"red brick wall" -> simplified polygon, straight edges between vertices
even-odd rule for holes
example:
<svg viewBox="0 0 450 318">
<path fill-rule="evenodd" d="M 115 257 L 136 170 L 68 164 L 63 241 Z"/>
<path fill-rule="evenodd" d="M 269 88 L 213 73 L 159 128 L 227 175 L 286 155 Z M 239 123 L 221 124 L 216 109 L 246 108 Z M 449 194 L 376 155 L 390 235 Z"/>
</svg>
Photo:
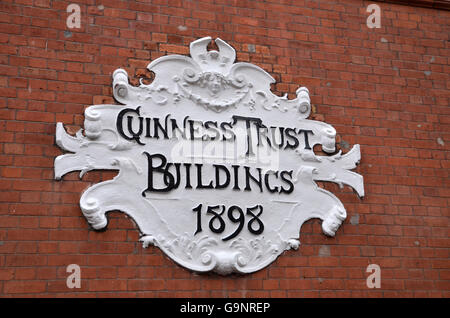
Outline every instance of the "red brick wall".
<svg viewBox="0 0 450 318">
<path fill-rule="evenodd" d="M 0 296 L 233 296 L 298 297 L 309 296 L 382 297 L 401 296 L 450 297 L 449 230 L 450 109 L 449 104 L 449 11 L 381 3 L 381 29 L 369 29 L 366 25 L 368 1 L 299 0 L 273 1 L 218 0 L 214 1 L 159 0 L 144 2 L 113 1 L 1 0 L 0 10 Z M 208 35 L 226 40 L 237 50 L 237 60 L 256 63 L 274 76 L 278 82 L 273 89 L 278 93 L 288 92 L 292 98 L 297 86 L 304 85 L 310 90 L 315 112 L 311 117 L 334 125 L 343 150 L 355 144 L 361 144 L 362 161 L 357 171 L 364 176 L 366 197 L 362 200 L 348 190 L 328 185 L 344 203 L 349 216 L 333 239 L 322 234 L 319 220 L 309 220 L 302 228 L 300 250 L 283 253 L 271 266 L 251 275 L 225 277 L 193 274 L 166 258 L 158 248 L 142 249 L 135 224 L 122 213 L 109 213 L 110 224 L 106 232 L 96 232 L 90 229 L 77 204 L 82 191 L 95 182 L 113 177 L 114 173 L 90 172 L 80 181 L 77 173 L 68 174 L 61 183 L 53 180 L 53 160 L 61 151 L 55 146 L 55 126 L 60 120 L 73 134 L 82 126 L 84 109 L 87 105 L 112 102 L 111 75 L 116 68 L 125 68 L 136 83 L 140 77 L 152 77 L 144 68 L 150 61 L 163 55 L 175 53 L 188 54 L 188 45 L 192 40 Z M 73 263 L 81 265 L 82 289 L 67 289 L 66 284 L 66 266 Z M 68 30 L 66 8 L 73 1 L 81 6 L 81 29 Z M 367 264 L 378 264 L 381 268 L 381 289 L 370 289 L 366 287 Z"/>
</svg>

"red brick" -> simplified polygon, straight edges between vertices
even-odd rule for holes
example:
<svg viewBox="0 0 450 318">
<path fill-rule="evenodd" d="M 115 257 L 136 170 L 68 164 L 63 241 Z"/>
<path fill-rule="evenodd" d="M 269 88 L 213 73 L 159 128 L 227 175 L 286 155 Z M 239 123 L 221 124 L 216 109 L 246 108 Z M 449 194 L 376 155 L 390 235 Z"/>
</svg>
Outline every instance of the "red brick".
<svg viewBox="0 0 450 318">
<path fill-rule="evenodd" d="M 175 0 L 140 3 L 111 2 L 102 9 L 94 5 L 82 7 L 82 29 L 65 33 L 66 4 L 35 0 L 2 5 L 3 13 L 0 17 L 0 111 L 0 178 L 0 284 L 0 296 L 67 296 L 75 293 L 65 286 L 67 264 L 78 263 L 82 268 L 82 295 L 88 297 L 163 297 L 448 297 L 448 205 L 449 187 L 448 88 L 448 55 L 444 36 L 449 14 L 443 10 L 406 6 L 392 6 L 382 12 L 382 34 L 364 26 L 365 7 L 345 2 L 332 5 L 310 1 L 304 5 L 269 2 L 198 3 Z M 360 201 L 347 188 L 341 189 L 325 184 L 324 188 L 336 194 L 346 207 L 348 217 L 333 239 L 323 236 L 318 219 L 303 225 L 299 251 L 286 251 L 273 264 L 251 275 L 224 277 L 197 275 L 176 265 L 156 247 L 142 249 L 135 224 L 121 215 L 110 214 L 108 230 L 99 232 L 91 230 L 79 207 L 80 194 L 89 185 L 113 178 L 116 174 L 90 172 L 81 182 L 77 173 L 68 174 L 61 183 L 53 180 L 54 158 L 63 152 L 55 145 L 55 122 L 63 122 L 71 134 L 83 127 L 83 110 L 90 104 L 115 103 L 111 91 L 111 74 L 117 68 L 127 68 L 131 83 L 136 84 L 151 60 L 167 54 L 189 54 L 189 42 L 205 35 L 226 39 L 236 50 L 238 62 L 254 62 L 277 79 L 276 94 L 288 93 L 293 99 L 297 87 L 303 85 L 310 89 L 313 108 L 311 119 L 325 121 L 337 128 L 339 145 L 361 144 L 362 161 L 357 171 L 363 175 L 366 197 Z M 382 267 L 382 289 L 367 290 L 365 267 L 376 262 Z M 330 244 L 331 257 L 317 257 L 320 247 Z M 354 225 L 351 220 L 357 213 L 360 220 Z"/>
<path fill-rule="evenodd" d="M 139 279 L 137 280 L 128 280 L 128 284 L 127 289 L 133 291 L 140 291 L 159 290 L 164 290 L 166 285 L 164 280 L 162 279 L 146 280 Z"/>
<path fill-rule="evenodd" d="M 91 291 L 106 291 L 110 292 L 113 291 L 126 291 L 127 289 L 127 280 L 90 280 L 88 290 Z"/>
<path fill-rule="evenodd" d="M 46 282 L 44 281 L 31 281 L 27 280 L 29 281 L 11 281 L 5 282 L 4 286 L 4 290 L 5 294 L 25 294 L 38 293 L 42 293 L 46 291 Z"/>
</svg>

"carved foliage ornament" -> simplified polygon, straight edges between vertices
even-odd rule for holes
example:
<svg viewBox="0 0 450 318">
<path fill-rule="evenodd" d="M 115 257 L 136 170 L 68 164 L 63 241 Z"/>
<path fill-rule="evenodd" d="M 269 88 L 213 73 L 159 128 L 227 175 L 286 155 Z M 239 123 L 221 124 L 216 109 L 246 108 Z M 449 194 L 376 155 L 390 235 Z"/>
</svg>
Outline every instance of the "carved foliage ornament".
<svg viewBox="0 0 450 318">
<path fill-rule="evenodd" d="M 156 74 L 155 80 L 149 85 L 130 86 L 126 72 L 120 68 L 113 73 L 113 89 L 115 99 L 124 105 L 94 105 L 86 108 L 84 128 L 74 136 L 67 135 L 61 122 L 57 124 L 56 142 L 66 153 L 55 158 L 55 179 L 60 180 L 67 172 L 80 171 L 80 179 L 88 171 L 96 169 L 119 170 L 115 179 L 99 183 L 85 190 L 80 199 L 80 207 L 89 224 L 96 230 L 104 229 L 108 222 L 106 215 L 108 211 L 119 210 L 133 218 L 139 228 L 144 247 L 153 244 L 180 265 L 198 272 L 214 271 L 222 274 L 255 272 L 273 262 L 283 251 L 299 248 L 299 231 L 303 223 L 310 218 L 322 218 L 322 229 L 326 235 L 333 236 L 346 217 L 346 210 L 338 198 L 331 193 L 317 186 L 316 181 L 327 181 L 351 186 L 361 198 L 364 194 L 363 177 L 353 171 L 360 159 L 360 148 L 357 144 L 346 154 L 337 153 L 330 156 L 318 156 L 312 148 L 319 143 L 325 152 L 334 154 L 336 130 L 329 124 L 307 119 L 311 110 L 309 91 L 304 87 L 299 88 L 295 100 L 276 96 L 270 90 L 270 84 L 275 80 L 261 68 L 249 63 L 235 63 L 235 49 L 220 39 L 214 40 L 220 51 L 206 50 L 211 38 L 207 37 L 190 43 L 190 57 L 175 55 L 161 57 L 149 64 L 148 69 Z"/>
</svg>

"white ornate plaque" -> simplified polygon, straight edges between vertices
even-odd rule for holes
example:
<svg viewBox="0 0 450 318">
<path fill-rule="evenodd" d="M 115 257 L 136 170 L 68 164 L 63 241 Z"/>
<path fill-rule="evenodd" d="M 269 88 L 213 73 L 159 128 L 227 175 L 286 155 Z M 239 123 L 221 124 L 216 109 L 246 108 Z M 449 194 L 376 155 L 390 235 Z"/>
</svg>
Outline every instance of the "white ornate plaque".
<svg viewBox="0 0 450 318">
<path fill-rule="evenodd" d="M 58 146 L 68 152 L 55 158 L 55 177 L 58 181 L 65 174 L 72 171 L 80 171 L 80 179 L 88 171 L 96 169 L 119 170 L 118 175 L 112 180 L 99 183 L 85 190 L 80 199 L 80 208 L 89 223 L 96 231 L 107 227 L 107 211 L 119 210 L 133 218 L 139 228 L 144 247 L 153 244 L 180 265 L 198 272 L 214 271 L 222 274 L 255 272 L 273 262 L 283 251 L 298 248 L 300 228 L 305 221 L 312 218 L 322 218 L 322 228 L 325 235 L 333 236 L 346 217 L 346 210 L 337 197 L 317 185 L 315 181 L 326 181 L 349 185 L 362 197 L 364 193 L 362 176 L 351 171 L 360 160 L 359 144 L 343 155 L 335 149 L 336 130 L 328 124 L 308 119 L 311 109 L 308 89 L 302 87 L 297 90 L 297 98 L 278 97 L 269 90 L 274 79 L 262 69 L 249 63 L 235 63 L 235 49 L 220 39 L 214 40 L 220 51 L 206 49 L 212 38 L 206 37 L 190 43 L 190 57 L 178 55 L 163 56 L 149 64 L 148 69 L 157 74 L 150 86 L 143 83 L 136 87 L 129 84 L 127 72 L 120 68 L 113 73 L 114 98 L 123 105 L 92 105 L 85 110 L 84 128 L 73 137 L 66 133 L 61 122 L 57 124 L 56 139 Z M 329 156 L 316 155 L 312 149 L 318 143 Z"/>
</svg>

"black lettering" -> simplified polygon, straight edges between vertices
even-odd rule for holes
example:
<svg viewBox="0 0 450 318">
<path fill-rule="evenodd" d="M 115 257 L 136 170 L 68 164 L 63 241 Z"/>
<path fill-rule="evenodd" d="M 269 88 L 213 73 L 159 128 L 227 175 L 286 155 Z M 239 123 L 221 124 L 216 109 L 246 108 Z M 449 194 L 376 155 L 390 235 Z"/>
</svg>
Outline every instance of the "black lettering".
<svg viewBox="0 0 450 318">
<path fill-rule="evenodd" d="M 145 137 L 150 138 L 152 137 L 150 132 L 151 118 L 145 118 L 146 120 L 146 133 Z"/>
<path fill-rule="evenodd" d="M 228 217 L 231 222 L 239 224 L 235 231 L 233 233 L 226 237 L 221 240 L 226 241 L 230 240 L 238 235 L 241 231 L 244 225 L 245 221 L 245 216 L 242 210 L 239 206 L 233 205 L 228 210 Z M 239 215 L 237 218 L 233 215 L 233 210 L 237 210 Z"/>
<path fill-rule="evenodd" d="M 186 184 L 185 188 L 187 189 L 191 189 L 192 187 L 190 181 L 190 170 L 191 164 L 189 163 L 185 163 L 184 166 L 185 166 L 186 176 Z"/>
<path fill-rule="evenodd" d="M 202 168 L 203 164 L 195 164 L 195 165 L 197 168 L 197 189 L 212 189 L 214 188 L 213 183 L 212 179 L 208 185 L 204 185 L 202 181 Z"/>
<path fill-rule="evenodd" d="M 275 145 L 280 149 L 283 147 L 284 143 L 284 127 L 270 127 L 272 134 L 272 142 L 275 147 Z M 278 143 L 277 140 L 276 135 L 276 131 L 279 131 L 280 140 Z"/>
<path fill-rule="evenodd" d="M 251 215 L 252 217 L 249 221 L 247 225 L 249 232 L 255 235 L 257 235 L 261 234 L 264 230 L 264 225 L 262 222 L 259 218 L 263 211 L 263 207 L 260 205 L 255 205 L 257 206 L 251 208 L 247 208 L 247 215 Z M 252 227 L 254 222 L 257 222 L 258 227 L 256 230 Z M 257 209 L 259 208 L 259 213 L 255 215 L 252 211 Z"/>
<path fill-rule="evenodd" d="M 133 116 L 129 115 L 127 117 L 127 129 L 130 134 L 130 136 L 126 135 L 123 128 L 123 117 L 128 113 L 134 113 L 140 116 L 140 108 L 139 106 L 136 110 L 129 108 L 123 109 L 123 110 L 119 112 L 118 117 L 117 115 L 116 125 L 118 132 L 124 139 L 129 140 L 135 140 L 138 144 L 143 145 L 144 145 L 140 140 L 140 134 L 142 133 L 143 127 L 143 118 L 138 116 L 139 120 L 139 128 L 137 133 L 134 133 L 132 128 L 132 124 Z"/>
<path fill-rule="evenodd" d="M 227 122 L 222 122 L 220 125 L 220 127 L 223 131 L 224 132 L 222 138 L 223 141 L 231 140 L 235 140 L 237 138 L 232 130 L 232 124 Z"/>
<path fill-rule="evenodd" d="M 147 156 L 148 162 L 148 185 L 147 189 L 142 192 L 142 196 L 146 197 L 145 196 L 145 191 L 156 192 L 168 192 L 173 189 L 174 183 L 174 178 L 172 174 L 168 171 L 167 167 L 164 169 L 167 163 L 167 160 L 165 156 L 161 154 L 157 154 L 151 155 L 147 152 L 142 152 Z M 163 181 L 167 188 L 162 188 L 158 189 L 154 187 L 154 175 L 153 177 L 154 172 L 161 173 L 163 174 Z M 156 158 L 162 162 L 158 165 L 154 166 L 152 160 Z"/>
<path fill-rule="evenodd" d="M 132 124 L 134 117 L 129 115 L 127 117 L 127 125 L 129 133 L 131 134 L 138 144 L 143 145 L 145 145 L 144 144 L 140 142 L 140 135 L 142 134 L 143 128 L 143 119 L 142 117 L 138 117 L 139 123 L 139 127 L 137 132 L 134 132 L 133 129 Z"/>
<path fill-rule="evenodd" d="M 172 134 L 171 138 L 182 139 L 180 138 L 186 139 L 186 132 L 185 127 L 181 130 L 178 125 L 176 119 L 171 118 L 173 119 L 169 120 L 171 121 L 172 130 Z M 186 116 L 185 120 L 187 118 Z"/>
<path fill-rule="evenodd" d="M 246 186 L 244 189 L 244 190 L 249 191 L 251 191 L 250 182 L 250 180 L 254 181 L 258 186 L 260 190 L 260 192 L 263 192 L 262 182 L 261 169 L 262 168 L 256 168 L 258 172 L 259 176 L 259 178 L 258 179 L 253 176 L 250 172 L 250 167 L 246 166 L 244 166 L 245 172 L 246 182 Z"/>
<path fill-rule="evenodd" d="M 278 178 L 278 171 L 274 172 L 273 171 L 269 171 L 265 174 L 264 179 L 265 185 L 268 191 L 272 193 L 278 192 L 280 187 L 276 186 L 273 188 L 271 188 L 269 180 L 269 176 L 271 175 L 275 175 L 276 178 Z"/>
<path fill-rule="evenodd" d="M 199 136 L 194 133 L 200 133 L 200 127 L 203 127 L 203 123 L 200 121 L 192 120 L 188 120 L 190 130 L 190 139 L 192 140 L 196 139 L 197 140 L 202 139 L 202 136 Z M 200 126 L 194 127 L 196 124 L 200 124 Z"/>
<path fill-rule="evenodd" d="M 302 133 L 304 133 L 305 146 L 304 149 L 311 150 L 310 143 L 309 145 L 308 133 L 314 134 L 312 130 L 306 130 L 300 129 L 298 132 L 299 136 Z"/>
<path fill-rule="evenodd" d="M 256 126 L 257 131 L 258 141 L 257 146 L 261 146 L 262 143 L 261 142 L 262 137 L 266 137 L 265 138 L 270 148 L 272 145 L 269 137 L 267 136 L 268 132 L 268 128 L 264 125 L 261 124 Z"/>
<path fill-rule="evenodd" d="M 204 125 L 208 132 L 211 132 L 215 135 L 211 136 L 210 134 L 207 134 L 203 136 L 203 140 L 209 140 L 213 141 L 219 138 L 220 137 L 220 133 L 217 127 L 217 122 L 210 121 L 206 121 Z"/>
<path fill-rule="evenodd" d="M 170 184 L 170 180 L 168 176 L 171 175 L 174 180 L 173 181 L 172 188 L 170 189 L 174 189 L 178 188 L 179 185 L 181 180 L 181 176 L 180 169 L 181 163 L 168 163 L 166 166 L 165 170 L 167 171 L 167 174 L 165 174 L 164 181 L 166 185 Z M 168 172 L 169 169 L 172 165 L 175 166 L 176 178 L 172 174 Z"/>
<path fill-rule="evenodd" d="M 197 213 L 197 228 L 194 234 L 194 236 L 198 233 L 202 231 L 201 220 L 201 214 L 202 204 L 199 204 L 198 206 L 192 209 L 193 211 Z"/>
<path fill-rule="evenodd" d="M 234 183 L 233 190 L 240 190 L 239 185 L 239 167 L 241 166 L 236 165 L 232 165 L 232 167 L 234 171 Z"/>
<path fill-rule="evenodd" d="M 208 206 L 207 212 L 205 213 L 210 214 L 214 215 L 213 216 L 210 220 L 209 225 L 210 230 L 214 233 L 221 233 L 224 231 L 225 227 L 225 223 L 222 217 L 220 216 L 224 213 L 225 209 L 225 206 L 221 205 L 222 206 L 217 205 L 215 206 Z M 218 213 L 213 210 L 218 208 L 222 208 L 222 212 Z M 217 220 L 219 222 L 219 226 L 218 228 L 214 226 L 214 222 Z"/>
<path fill-rule="evenodd" d="M 253 151 L 253 146 L 251 130 L 251 122 L 255 122 L 256 127 L 261 126 L 262 126 L 262 122 L 260 118 L 249 117 L 241 116 L 237 116 L 235 115 L 232 117 L 233 121 L 233 126 L 239 120 L 243 120 L 246 122 L 247 138 L 247 149 L 246 156 L 255 155 Z M 258 138 L 259 140 L 259 135 Z"/>
<path fill-rule="evenodd" d="M 288 171 L 281 171 L 280 176 L 283 181 L 290 186 L 288 187 L 290 188 L 286 189 L 283 187 L 281 187 L 280 193 L 285 193 L 289 194 L 293 192 L 294 188 L 294 186 L 291 180 L 293 171 L 292 170 Z M 287 177 L 285 175 L 289 176 L 289 178 L 285 178 Z"/>
<path fill-rule="evenodd" d="M 295 129 L 291 128 L 286 128 L 285 131 L 287 139 L 289 139 L 290 140 L 286 140 L 286 145 L 284 149 L 288 149 L 290 148 L 295 149 L 298 147 L 299 143 L 298 139 L 297 138 L 294 134 L 295 134 Z M 292 141 L 293 143 L 289 142 Z"/>
<path fill-rule="evenodd" d="M 161 131 L 164 137 L 164 139 L 169 139 L 168 137 L 168 133 L 167 126 L 168 118 L 170 115 L 170 114 L 165 117 L 165 121 L 164 128 L 160 123 L 160 122 L 159 118 L 155 118 L 153 119 L 154 125 L 154 137 L 157 139 L 159 139 L 159 131 Z"/>
<path fill-rule="evenodd" d="M 218 189 L 227 188 L 230 183 L 230 173 L 226 167 L 222 165 L 214 165 L 216 164 L 212 165 L 215 167 L 215 174 L 216 184 L 215 188 Z M 221 170 L 226 173 L 226 178 L 225 182 L 221 183 L 220 180 L 220 170 Z"/>
</svg>

